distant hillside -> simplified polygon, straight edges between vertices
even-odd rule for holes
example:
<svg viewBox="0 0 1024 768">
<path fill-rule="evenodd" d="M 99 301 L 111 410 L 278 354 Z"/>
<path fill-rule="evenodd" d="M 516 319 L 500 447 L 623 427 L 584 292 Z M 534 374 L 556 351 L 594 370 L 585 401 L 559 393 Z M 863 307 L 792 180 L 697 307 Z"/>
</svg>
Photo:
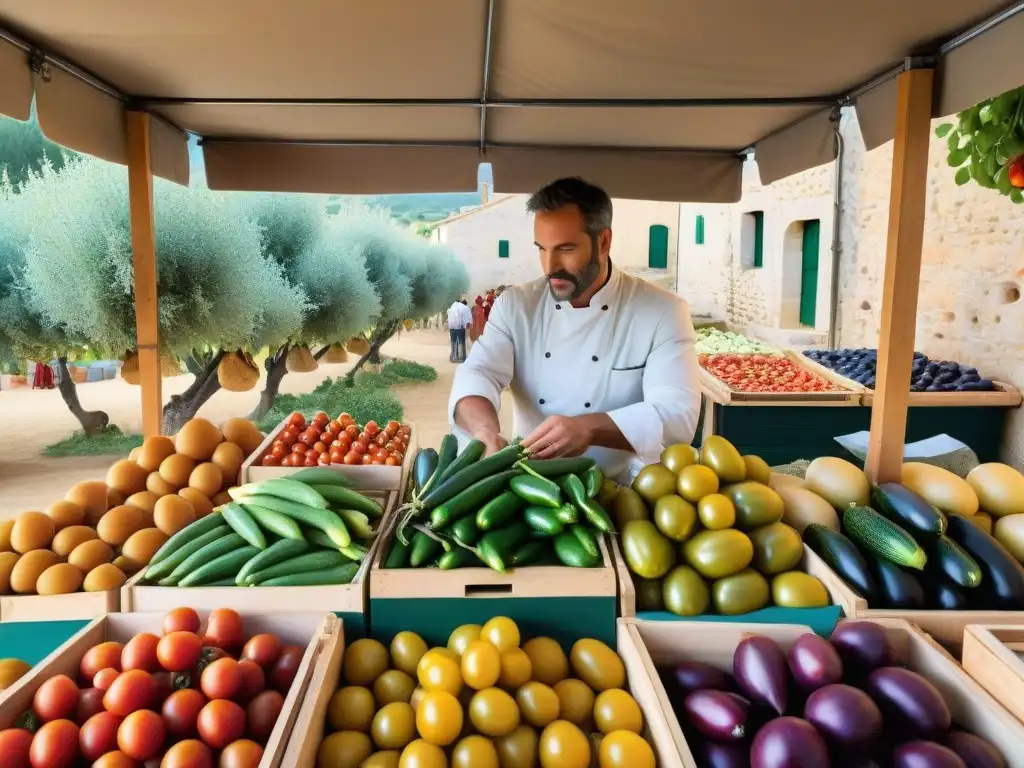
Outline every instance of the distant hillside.
<svg viewBox="0 0 1024 768">
<path fill-rule="evenodd" d="M 479 191 L 470 193 L 436 193 L 371 196 L 363 197 L 364 201 L 374 206 L 389 208 L 394 219 L 403 224 L 411 224 L 418 221 L 430 223 L 441 220 L 467 206 L 479 206 L 481 201 Z M 330 196 L 328 200 L 327 211 L 332 214 L 337 213 L 345 196 Z"/>
</svg>

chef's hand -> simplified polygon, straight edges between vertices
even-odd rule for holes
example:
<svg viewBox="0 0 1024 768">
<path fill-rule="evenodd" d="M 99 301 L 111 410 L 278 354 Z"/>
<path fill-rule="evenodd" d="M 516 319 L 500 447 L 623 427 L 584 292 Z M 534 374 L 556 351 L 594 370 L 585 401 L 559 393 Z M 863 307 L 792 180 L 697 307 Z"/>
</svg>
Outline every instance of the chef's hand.
<svg viewBox="0 0 1024 768">
<path fill-rule="evenodd" d="M 528 450 L 531 458 L 545 459 L 581 456 L 591 445 L 591 429 L 583 417 L 550 416 L 535 431 L 522 441 L 522 446 Z"/>
<path fill-rule="evenodd" d="M 485 448 L 484 457 L 489 456 L 495 453 L 508 445 L 509 441 L 496 431 L 492 430 L 481 430 L 473 434 L 473 437 L 483 443 Z"/>
</svg>

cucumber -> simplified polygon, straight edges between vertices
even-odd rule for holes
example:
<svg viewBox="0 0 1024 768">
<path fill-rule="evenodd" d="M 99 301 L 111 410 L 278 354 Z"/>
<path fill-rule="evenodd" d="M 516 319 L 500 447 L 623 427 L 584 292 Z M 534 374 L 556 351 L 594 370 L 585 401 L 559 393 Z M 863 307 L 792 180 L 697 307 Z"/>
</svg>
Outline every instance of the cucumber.
<svg viewBox="0 0 1024 768">
<path fill-rule="evenodd" d="M 215 529 L 225 524 L 221 512 L 214 512 L 197 520 L 173 535 L 159 548 L 150 561 L 150 567 L 156 565 L 187 544 Z"/>
<path fill-rule="evenodd" d="M 586 488 L 582 480 L 573 473 L 564 477 L 560 482 L 560 486 L 572 504 L 583 513 L 590 525 L 602 532 L 609 533 L 615 533 L 614 524 L 601 505 L 588 496 Z"/>
<path fill-rule="evenodd" d="M 852 588 L 870 603 L 877 601 L 878 593 L 874 577 L 865 559 L 852 540 L 841 534 L 819 524 L 809 524 L 803 532 L 804 543 L 816 554 Z"/>
<path fill-rule="evenodd" d="M 246 484 L 238 488 L 229 489 L 229 493 L 233 499 L 240 500 L 246 497 L 267 495 L 311 507 L 324 509 L 328 508 L 328 502 L 324 497 L 309 485 L 287 478 L 271 478 Z"/>
<path fill-rule="evenodd" d="M 595 467 L 595 460 L 584 457 L 570 458 L 548 459 L 536 460 L 526 459 L 522 461 L 522 466 L 526 469 L 544 477 L 554 478 L 570 474 L 584 474 Z"/>
<path fill-rule="evenodd" d="M 898 483 L 884 483 L 873 488 L 871 495 L 873 506 L 883 514 L 915 536 L 924 535 L 928 538 L 941 535 L 945 532 L 947 525 L 946 517 L 943 513 L 914 491 Z"/>
<path fill-rule="evenodd" d="M 223 555 L 246 546 L 245 540 L 235 532 L 229 532 L 214 541 L 207 544 L 190 555 L 183 561 L 168 575 L 158 581 L 159 586 L 176 586 L 180 580 L 198 568 Z"/>
<path fill-rule="evenodd" d="M 410 566 L 414 568 L 424 566 L 434 560 L 443 551 L 443 545 L 432 537 L 421 531 L 416 531 L 410 543 L 409 560 Z"/>
<path fill-rule="evenodd" d="M 559 561 L 564 565 L 570 567 L 593 567 L 599 562 L 598 558 L 588 553 L 578 538 L 571 531 L 565 531 L 554 538 L 554 550 Z"/>
<path fill-rule="evenodd" d="M 576 474 L 583 480 L 588 498 L 592 499 L 596 499 L 602 488 L 605 478 L 601 468 L 596 464 L 581 474 L 577 472 Z"/>
<path fill-rule="evenodd" d="M 184 576 L 177 584 L 178 587 L 186 587 L 202 585 L 209 582 L 235 576 L 244 565 L 261 551 L 257 546 L 248 545 L 219 556 Z"/>
<path fill-rule="evenodd" d="M 288 475 L 288 479 L 300 482 L 309 485 L 334 485 L 344 487 L 352 487 L 352 481 L 341 471 L 324 467 L 306 467 Z"/>
<path fill-rule="evenodd" d="M 243 586 L 246 578 L 251 574 L 275 564 L 310 551 L 310 545 L 306 541 L 287 538 L 279 540 L 246 562 L 234 579 L 234 583 L 238 586 Z"/>
<path fill-rule="evenodd" d="M 341 585 L 350 584 L 358 572 L 359 564 L 350 562 L 338 566 L 275 577 L 261 582 L 256 586 L 263 587 L 282 587 L 328 585 Z"/>
<path fill-rule="evenodd" d="M 410 546 L 401 542 L 396 536 L 391 540 L 391 546 L 387 556 L 384 561 L 383 568 L 387 569 L 406 568 L 409 564 L 409 552 Z"/>
<path fill-rule="evenodd" d="M 449 530 L 452 538 L 466 546 L 472 546 L 477 543 L 481 535 L 481 531 L 477 526 L 475 516 L 466 516 L 454 523 Z"/>
<path fill-rule="evenodd" d="M 325 499 L 329 502 L 329 506 L 336 508 L 342 508 L 354 510 L 362 513 L 375 520 L 383 516 L 383 507 L 376 501 L 352 489 L 338 486 L 315 485 L 311 487 Z"/>
<path fill-rule="evenodd" d="M 546 540 L 533 540 L 524 544 L 514 551 L 510 559 L 510 567 L 514 568 L 528 566 L 537 564 L 541 562 L 552 553 L 552 547 L 550 542 Z"/>
<path fill-rule="evenodd" d="M 223 519 L 218 512 L 217 517 L 220 524 L 216 527 L 178 547 L 173 553 L 154 565 L 150 565 L 145 574 L 146 582 L 154 582 L 170 574 L 189 557 L 207 545 L 220 539 L 233 532 L 229 526 L 223 523 Z"/>
<path fill-rule="evenodd" d="M 532 505 L 549 507 L 553 509 L 559 508 L 563 503 L 560 489 L 555 482 L 547 478 L 524 474 L 511 478 L 510 483 L 511 489 L 525 501 Z"/>
<path fill-rule="evenodd" d="M 564 521 L 559 518 L 558 512 L 547 507 L 528 506 L 523 514 L 524 521 L 536 534 L 546 537 L 553 537 L 561 533 L 565 527 Z"/>
<path fill-rule="evenodd" d="M 339 550 L 344 557 L 356 562 L 362 562 L 367 556 L 369 551 L 367 547 L 356 542 L 354 542 L 347 547 L 344 547 Z"/>
<path fill-rule="evenodd" d="M 507 472 L 521 457 L 521 449 L 516 445 L 509 445 L 490 456 L 479 461 L 452 475 L 439 484 L 431 488 L 429 492 L 420 499 L 420 504 L 423 510 L 430 511 L 454 498 L 481 481 Z M 478 503 L 484 503 L 482 498 Z"/>
<path fill-rule="evenodd" d="M 245 503 L 250 503 L 273 510 L 293 519 L 300 523 L 321 530 L 329 536 L 336 547 L 348 546 L 351 542 L 351 535 L 341 519 L 336 513 L 324 508 L 315 508 L 269 495 L 254 495 L 245 498 Z"/>
<path fill-rule="evenodd" d="M 578 522 L 579 518 L 579 512 L 575 505 L 571 503 L 567 503 L 559 507 L 556 514 L 563 523 L 568 524 L 572 524 Z"/>
<path fill-rule="evenodd" d="M 438 450 L 438 460 L 432 473 L 415 497 L 418 500 L 422 498 L 432 489 L 441 484 L 441 477 L 456 457 L 458 452 L 458 440 L 454 435 L 449 433 L 442 438 Z"/>
<path fill-rule="evenodd" d="M 297 522 L 293 519 L 272 509 L 254 503 L 244 502 L 239 502 L 242 506 L 262 528 L 283 538 L 298 540 L 303 540 L 303 534 Z"/>
<path fill-rule="evenodd" d="M 964 549 L 975 560 L 983 575 L 981 584 L 973 590 L 970 599 L 972 603 L 977 602 L 979 608 L 993 610 L 1024 610 L 1024 569 L 997 540 L 972 524 L 969 519 L 956 515 L 948 515 L 947 535 Z"/>
<path fill-rule="evenodd" d="M 901 527 L 869 507 L 853 506 L 843 511 L 842 518 L 843 532 L 863 548 L 898 565 L 922 571 L 927 561 L 927 554 L 917 541 Z"/>
<path fill-rule="evenodd" d="M 476 527 L 483 531 L 493 530 L 506 524 L 526 505 L 514 492 L 507 491 L 492 499 L 479 509 L 475 517 Z"/>
<path fill-rule="evenodd" d="M 600 549 L 596 539 L 591 531 L 586 527 L 579 523 L 570 525 L 570 530 L 573 534 L 580 542 L 584 549 L 591 557 L 600 559 Z"/>
<path fill-rule="evenodd" d="M 925 606 L 925 594 L 921 584 L 915 575 L 884 558 L 875 556 L 869 554 L 865 556 L 873 568 L 879 595 L 883 603 L 880 607 L 892 609 L 915 610 L 923 610 Z"/>
<path fill-rule="evenodd" d="M 238 502 L 229 502 L 221 507 L 221 512 L 225 520 L 231 528 L 253 546 L 261 550 L 267 549 L 266 538 L 253 518 Z"/>
<path fill-rule="evenodd" d="M 436 469 L 439 459 L 439 454 L 435 449 L 427 447 L 419 450 L 414 461 L 412 473 L 413 475 L 414 493 L 418 495 L 423 489 L 430 477 Z"/>
<path fill-rule="evenodd" d="M 201 586 L 206 587 L 237 587 L 235 580 L 231 576 L 203 583 Z"/>
<path fill-rule="evenodd" d="M 438 568 L 442 570 L 449 570 L 462 567 L 482 565 L 471 551 L 463 547 L 455 546 L 451 551 L 443 553 L 438 560 Z"/>
<path fill-rule="evenodd" d="M 485 450 L 484 444 L 480 440 L 473 439 L 466 446 L 457 456 L 445 469 L 439 478 L 439 482 L 443 483 L 446 480 L 463 469 L 475 463 L 481 459 Z"/>
<path fill-rule="evenodd" d="M 266 580 L 286 576 L 292 576 L 299 573 L 312 572 L 338 567 L 347 563 L 354 566 L 343 555 L 335 550 L 318 550 L 282 561 L 250 574 L 245 580 L 247 586 L 260 585 Z"/>
<path fill-rule="evenodd" d="M 482 561 L 496 571 L 505 572 L 510 565 L 512 553 L 531 539 L 531 531 L 523 522 L 517 522 L 486 534 L 479 542 L 478 548 Z"/>
<path fill-rule="evenodd" d="M 937 570 L 941 570 L 950 580 L 963 588 L 972 589 L 980 585 L 983 579 L 983 574 L 978 562 L 957 543 L 947 536 L 943 535 L 937 538 L 931 551 Z"/>
<path fill-rule="evenodd" d="M 485 477 L 433 509 L 430 514 L 430 526 L 436 530 L 441 529 L 464 516 L 479 508 L 507 488 L 509 481 L 520 474 L 519 470 L 512 469 Z M 458 479 L 460 475 L 450 479 L 449 483 Z M 471 471 L 478 464 L 464 471 Z"/>
<path fill-rule="evenodd" d="M 355 536 L 364 540 L 372 538 L 374 534 L 374 530 L 371 524 L 368 516 L 361 512 L 350 509 L 336 509 L 335 511 L 343 521 L 349 531 Z"/>
</svg>

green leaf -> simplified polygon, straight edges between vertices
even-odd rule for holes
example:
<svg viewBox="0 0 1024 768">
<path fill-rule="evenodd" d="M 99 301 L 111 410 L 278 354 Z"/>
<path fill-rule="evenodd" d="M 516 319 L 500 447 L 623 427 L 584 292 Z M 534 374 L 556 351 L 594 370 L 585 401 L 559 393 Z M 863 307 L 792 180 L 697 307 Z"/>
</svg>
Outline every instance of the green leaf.
<svg viewBox="0 0 1024 768">
<path fill-rule="evenodd" d="M 1001 148 L 1005 153 L 1008 159 L 1012 159 L 1024 153 L 1024 139 L 1015 133 L 1011 133 L 1004 137 L 1001 143 Z"/>
<path fill-rule="evenodd" d="M 967 161 L 969 156 L 968 153 L 958 149 L 950 152 L 947 158 L 947 162 L 949 166 L 955 168 L 961 166 Z"/>
<path fill-rule="evenodd" d="M 997 188 L 1002 195 L 1009 195 L 1013 188 L 1009 178 L 1008 170 L 1004 167 L 1000 167 L 996 173 L 994 179 Z"/>
<path fill-rule="evenodd" d="M 971 179 L 970 167 L 965 166 L 958 169 L 954 177 L 956 185 L 961 186 L 966 185 Z"/>
<path fill-rule="evenodd" d="M 996 174 L 1000 169 L 1000 167 L 996 160 L 994 154 L 990 154 L 985 157 L 984 164 L 984 168 L 986 173 L 990 178 L 994 178 Z"/>
<path fill-rule="evenodd" d="M 977 106 L 961 113 L 958 129 L 961 134 L 968 135 L 975 133 L 981 126 L 979 115 L 980 110 Z"/>
<path fill-rule="evenodd" d="M 944 123 L 936 127 L 935 133 L 938 138 L 945 138 L 952 131 L 954 127 L 952 123 Z"/>
<path fill-rule="evenodd" d="M 1009 195 L 1010 199 L 1016 204 L 1024 204 L 1024 190 L 1019 188 L 1015 188 L 1011 190 Z"/>
<path fill-rule="evenodd" d="M 958 132 L 952 132 L 947 139 L 947 148 L 951 153 L 956 151 L 960 146 L 960 141 L 961 137 Z"/>
<path fill-rule="evenodd" d="M 993 179 L 987 172 L 982 163 L 972 163 L 969 168 L 971 177 L 981 186 L 987 188 L 994 188 L 995 186 Z"/>
</svg>

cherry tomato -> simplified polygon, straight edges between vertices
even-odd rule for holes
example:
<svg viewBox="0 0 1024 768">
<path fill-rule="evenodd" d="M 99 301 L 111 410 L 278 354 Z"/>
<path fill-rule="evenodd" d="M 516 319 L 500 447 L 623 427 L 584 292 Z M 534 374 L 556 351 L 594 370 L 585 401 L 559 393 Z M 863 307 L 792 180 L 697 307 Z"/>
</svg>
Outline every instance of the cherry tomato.
<svg viewBox="0 0 1024 768">
<path fill-rule="evenodd" d="M 109 667 L 120 671 L 122 644 L 115 642 L 104 642 L 88 650 L 81 659 L 79 672 L 82 685 L 90 685 L 95 674 L 101 670 Z"/>
<path fill-rule="evenodd" d="M 192 632 L 186 631 L 175 631 L 163 636 L 157 645 L 156 652 L 159 663 L 166 671 L 179 672 L 191 669 L 200 661 L 203 648 L 200 638 Z"/>
<path fill-rule="evenodd" d="M 263 755 L 263 748 L 253 741 L 246 739 L 241 739 L 227 746 L 220 755 L 219 768 L 258 768 Z"/>
<path fill-rule="evenodd" d="M 347 465 L 355 465 L 361 463 L 361 458 L 359 454 L 354 451 L 349 451 L 344 457 L 343 462 Z"/>
<path fill-rule="evenodd" d="M 318 466 L 328 466 L 332 463 L 329 453 L 318 454 L 317 463 Z"/>
<path fill-rule="evenodd" d="M 156 684 L 152 677 L 149 673 L 139 670 L 133 670 L 121 674 L 113 683 L 104 695 L 103 702 L 105 708 L 109 711 L 124 717 L 134 712 L 151 706 L 156 695 Z"/>
<path fill-rule="evenodd" d="M 122 651 L 121 660 L 122 670 L 127 671 L 135 669 L 139 669 L 150 672 L 156 671 L 160 668 L 157 656 L 157 646 L 160 641 L 159 637 L 151 633 L 140 633 L 134 637 L 127 643 Z"/>
<path fill-rule="evenodd" d="M 289 447 L 296 443 L 298 439 L 299 432 L 288 429 L 281 434 L 280 440 L 288 447 Z"/>
<path fill-rule="evenodd" d="M 162 632 L 165 635 L 175 632 L 188 632 L 197 633 L 201 624 L 199 615 L 194 609 L 187 607 L 179 607 L 168 612 L 163 621 Z"/>
<path fill-rule="evenodd" d="M 400 461 L 393 456 L 389 456 L 385 459 L 384 464 L 388 466 L 396 466 L 400 465 Z"/>
<path fill-rule="evenodd" d="M 229 700 L 219 699 L 206 704 L 199 714 L 197 724 L 199 734 L 205 743 L 214 749 L 222 749 L 232 742 L 243 737 L 246 725 L 244 710 L 237 704 Z"/>
<path fill-rule="evenodd" d="M 367 453 L 362 456 L 361 464 L 365 465 L 369 465 L 373 463 L 374 457 Z"/>
<path fill-rule="evenodd" d="M 209 747 L 197 739 L 189 739 L 177 743 L 168 749 L 161 761 L 160 768 L 214 768 L 214 756 Z"/>
<path fill-rule="evenodd" d="M 108 712 L 101 712 L 89 718 L 82 726 L 79 735 L 79 745 L 82 756 L 91 762 L 96 760 L 103 755 L 118 748 L 117 741 L 117 732 L 123 718 Z"/>
<path fill-rule="evenodd" d="M 312 421 L 321 423 L 326 424 L 330 421 L 330 416 L 325 412 L 321 410 L 315 413 Z"/>
<path fill-rule="evenodd" d="M 328 426 L 331 432 L 336 435 L 341 434 L 344 430 L 344 426 L 339 419 L 335 419 L 330 421 Z"/>
<path fill-rule="evenodd" d="M 309 467 L 313 467 L 318 465 L 320 454 L 318 454 L 314 451 L 311 451 L 306 454 L 303 462 L 303 466 Z"/>
<path fill-rule="evenodd" d="M 175 691 L 166 699 L 161 709 L 161 714 L 167 731 L 172 737 L 181 738 L 192 736 L 197 733 L 197 722 L 199 713 L 207 702 L 205 696 L 199 691 L 190 688 Z"/>
<path fill-rule="evenodd" d="M 104 710 L 103 700 L 106 692 L 98 688 L 90 688 L 81 691 L 79 697 L 74 719 L 77 725 L 81 725 L 94 715 Z"/>
<path fill-rule="evenodd" d="M 364 427 L 364 432 L 369 435 L 376 435 L 380 430 L 380 429 L 376 421 L 370 420 Z"/>
<path fill-rule="evenodd" d="M 397 451 L 392 453 L 392 457 L 396 459 L 399 465 L 403 462 L 405 456 L 403 451 Z"/>
<path fill-rule="evenodd" d="M 262 460 L 262 466 L 281 466 L 282 459 L 275 457 L 271 455 L 265 455 Z"/>
<path fill-rule="evenodd" d="M 93 678 L 93 687 L 105 692 L 119 675 L 118 671 L 112 668 L 106 668 L 96 673 Z"/>
<path fill-rule="evenodd" d="M 128 715 L 120 725 L 118 729 L 117 740 L 118 748 L 128 756 L 136 760 L 145 761 L 156 757 L 162 749 L 166 733 L 162 717 L 151 710 L 139 710 Z"/>
<path fill-rule="evenodd" d="M 291 448 L 291 453 L 298 454 L 305 454 L 308 449 L 306 445 L 302 443 L 295 443 Z"/>
<path fill-rule="evenodd" d="M 286 645 L 282 647 L 280 655 L 269 677 L 271 687 L 281 693 L 286 695 L 295 677 L 304 654 L 304 648 L 296 645 Z"/>
<path fill-rule="evenodd" d="M 388 443 L 389 437 L 385 432 L 381 432 L 374 438 L 374 442 L 377 446 L 384 447 Z"/>
<path fill-rule="evenodd" d="M 3 757 L 5 765 L 9 765 L 13 768 L 29 768 L 29 753 L 31 744 L 33 740 L 33 735 L 30 731 L 19 728 L 9 728 L 0 732 L 0 753 Z"/>
<path fill-rule="evenodd" d="M 378 466 L 383 466 L 386 460 L 378 455 L 372 459 L 371 464 Z"/>
<path fill-rule="evenodd" d="M 353 441 L 359 437 L 360 431 L 358 426 L 353 423 L 350 423 L 345 426 L 344 430 L 344 434 L 349 437 Z"/>
<path fill-rule="evenodd" d="M 66 675 L 61 674 L 49 679 L 42 683 L 35 693 L 32 704 L 34 711 L 42 722 L 71 718 L 75 714 L 79 701 L 80 692 L 77 685 Z"/>
<path fill-rule="evenodd" d="M 284 696 L 276 690 L 266 690 L 255 697 L 248 705 L 246 709 L 246 715 L 249 734 L 257 740 L 264 741 L 268 738 L 276 723 L 284 704 Z"/>
<path fill-rule="evenodd" d="M 319 432 L 307 430 L 299 435 L 298 441 L 308 447 L 312 447 L 319 439 Z"/>
<path fill-rule="evenodd" d="M 338 438 L 336 441 L 340 444 L 340 446 L 347 450 L 350 448 L 353 442 L 353 439 L 350 435 L 343 433 Z"/>
<path fill-rule="evenodd" d="M 253 661 L 262 667 L 272 666 L 277 661 L 281 654 L 282 645 L 277 636 L 267 633 L 262 633 L 252 636 L 242 649 L 240 659 Z"/>
<path fill-rule="evenodd" d="M 72 768 L 78 756 L 79 744 L 79 729 L 72 721 L 64 719 L 59 719 L 44 724 L 33 736 L 29 752 L 30 763 L 35 768 Z"/>
<path fill-rule="evenodd" d="M 250 701 L 266 687 L 266 679 L 264 671 L 258 664 L 249 660 L 241 660 L 238 665 L 241 678 L 241 684 L 238 692 L 235 697 L 238 702 L 244 704 Z"/>
<path fill-rule="evenodd" d="M 211 663 L 202 671 L 200 684 L 203 692 L 209 699 L 231 699 L 237 694 L 242 682 L 241 673 L 238 667 L 238 662 L 230 658 L 221 658 Z"/>
<path fill-rule="evenodd" d="M 332 448 L 329 453 L 329 459 L 330 463 L 337 464 L 342 463 L 344 459 L 344 454 L 340 448 Z"/>
<path fill-rule="evenodd" d="M 119 750 L 115 750 L 102 756 L 92 764 L 92 768 L 138 768 L 138 763 Z"/>
<path fill-rule="evenodd" d="M 294 425 L 304 429 L 305 425 L 305 417 L 299 412 L 294 412 L 289 415 L 287 422 L 288 425 Z"/>
<path fill-rule="evenodd" d="M 213 638 L 217 643 L 218 647 L 228 650 L 241 648 L 245 641 L 243 623 L 239 614 L 231 609 L 216 609 L 210 613 L 208 620 L 207 635 Z"/>
</svg>

